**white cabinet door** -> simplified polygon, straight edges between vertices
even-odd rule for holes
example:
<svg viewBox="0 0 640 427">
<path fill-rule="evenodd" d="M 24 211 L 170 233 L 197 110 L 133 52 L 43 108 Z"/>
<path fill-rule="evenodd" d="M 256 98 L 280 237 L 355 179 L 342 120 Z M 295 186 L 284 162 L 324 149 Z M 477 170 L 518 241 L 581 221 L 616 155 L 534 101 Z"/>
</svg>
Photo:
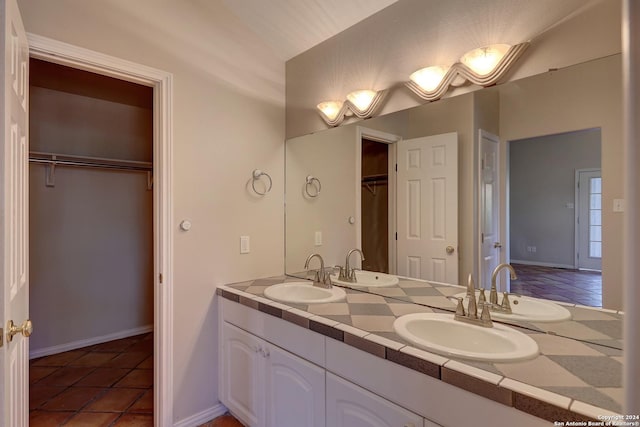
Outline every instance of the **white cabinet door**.
<svg viewBox="0 0 640 427">
<path fill-rule="evenodd" d="M 327 373 L 327 393 L 326 397 L 327 413 L 327 426 L 339 427 L 423 427 L 423 418 L 376 395 L 333 374 Z"/>
<path fill-rule="evenodd" d="M 267 426 L 272 427 L 325 427 L 325 370 L 275 346 L 267 344 L 263 351 L 266 361 L 266 369 L 265 373 L 266 385 L 265 396 L 266 400 Z"/>
<path fill-rule="evenodd" d="M 221 374 L 223 383 L 221 400 L 234 415 L 250 426 L 264 425 L 264 402 L 265 396 L 263 390 L 264 381 L 261 377 L 264 363 L 261 351 L 263 341 L 256 337 L 234 326 L 224 322 L 222 330 L 222 347 L 223 369 Z"/>
</svg>

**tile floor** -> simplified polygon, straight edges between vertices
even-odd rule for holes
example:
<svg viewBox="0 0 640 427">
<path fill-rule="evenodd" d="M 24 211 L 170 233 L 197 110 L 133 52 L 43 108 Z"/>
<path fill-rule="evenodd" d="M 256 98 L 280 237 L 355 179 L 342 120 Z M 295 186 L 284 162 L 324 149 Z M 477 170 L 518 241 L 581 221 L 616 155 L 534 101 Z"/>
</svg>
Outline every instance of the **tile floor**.
<svg viewBox="0 0 640 427">
<path fill-rule="evenodd" d="M 102 426 L 153 426 L 153 334 L 149 333 L 31 360 L 29 370 L 30 392 L 30 427 L 69 426 L 97 427 Z"/>
<path fill-rule="evenodd" d="M 519 279 L 511 282 L 511 292 L 523 295 L 574 303 L 596 307 L 602 307 L 602 276 L 600 272 L 526 265 L 513 264 Z"/>
<path fill-rule="evenodd" d="M 231 415 L 228 414 L 217 418 L 198 427 L 244 427 L 241 423 Z"/>
</svg>

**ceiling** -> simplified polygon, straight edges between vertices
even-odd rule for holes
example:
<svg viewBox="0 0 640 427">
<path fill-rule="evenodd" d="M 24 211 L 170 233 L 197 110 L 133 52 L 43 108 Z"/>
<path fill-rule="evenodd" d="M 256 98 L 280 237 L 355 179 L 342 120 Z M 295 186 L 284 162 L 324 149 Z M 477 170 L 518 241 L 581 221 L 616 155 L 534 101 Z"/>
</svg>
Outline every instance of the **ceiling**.
<svg viewBox="0 0 640 427">
<path fill-rule="evenodd" d="M 264 41 L 267 45 L 271 46 L 278 57 L 285 61 L 305 51 L 366 18 L 397 1 L 398 0 L 223 0 L 226 6 Z"/>
<path fill-rule="evenodd" d="M 437 28 L 439 32 L 454 28 L 464 29 L 464 33 L 496 26 L 495 20 L 500 19 L 500 25 L 509 27 L 508 31 L 518 33 L 517 42 L 524 41 L 545 31 L 557 24 L 602 0 L 509 0 L 324 0 L 223 0 L 224 5 L 265 43 L 270 47 L 279 59 L 286 61 L 311 48 L 398 1 L 405 4 L 400 10 L 420 10 L 420 16 L 425 28 L 432 32 Z"/>
</svg>

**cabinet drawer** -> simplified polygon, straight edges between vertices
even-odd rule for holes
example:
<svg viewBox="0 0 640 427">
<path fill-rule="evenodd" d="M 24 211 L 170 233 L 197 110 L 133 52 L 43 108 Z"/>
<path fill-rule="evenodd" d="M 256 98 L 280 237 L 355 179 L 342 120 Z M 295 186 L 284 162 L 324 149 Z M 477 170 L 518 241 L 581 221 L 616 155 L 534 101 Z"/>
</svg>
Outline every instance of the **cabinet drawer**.
<svg viewBox="0 0 640 427">
<path fill-rule="evenodd" d="M 223 320 L 232 324 L 318 365 L 325 367 L 325 343 L 324 336 L 294 324 L 220 297 Z"/>
</svg>

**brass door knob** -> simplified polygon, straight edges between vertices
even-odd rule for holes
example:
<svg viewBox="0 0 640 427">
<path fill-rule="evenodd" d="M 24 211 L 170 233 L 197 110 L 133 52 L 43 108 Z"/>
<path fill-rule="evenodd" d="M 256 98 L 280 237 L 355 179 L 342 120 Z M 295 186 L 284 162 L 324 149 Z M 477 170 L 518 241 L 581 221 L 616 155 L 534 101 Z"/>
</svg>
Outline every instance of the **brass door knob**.
<svg viewBox="0 0 640 427">
<path fill-rule="evenodd" d="M 452 245 L 446 247 L 446 253 L 449 255 L 453 254 L 455 250 L 455 249 Z"/>
<path fill-rule="evenodd" d="M 33 325 L 31 320 L 27 319 L 23 323 L 20 327 L 16 326 L 12 320 L 9 320 L 7 326 L 7 341 L 10 342 L 12 341 L 14 335 L 21 333 L 26 337 L 28 337 L 32 334 L 33 330 Z"/>
</svg>

